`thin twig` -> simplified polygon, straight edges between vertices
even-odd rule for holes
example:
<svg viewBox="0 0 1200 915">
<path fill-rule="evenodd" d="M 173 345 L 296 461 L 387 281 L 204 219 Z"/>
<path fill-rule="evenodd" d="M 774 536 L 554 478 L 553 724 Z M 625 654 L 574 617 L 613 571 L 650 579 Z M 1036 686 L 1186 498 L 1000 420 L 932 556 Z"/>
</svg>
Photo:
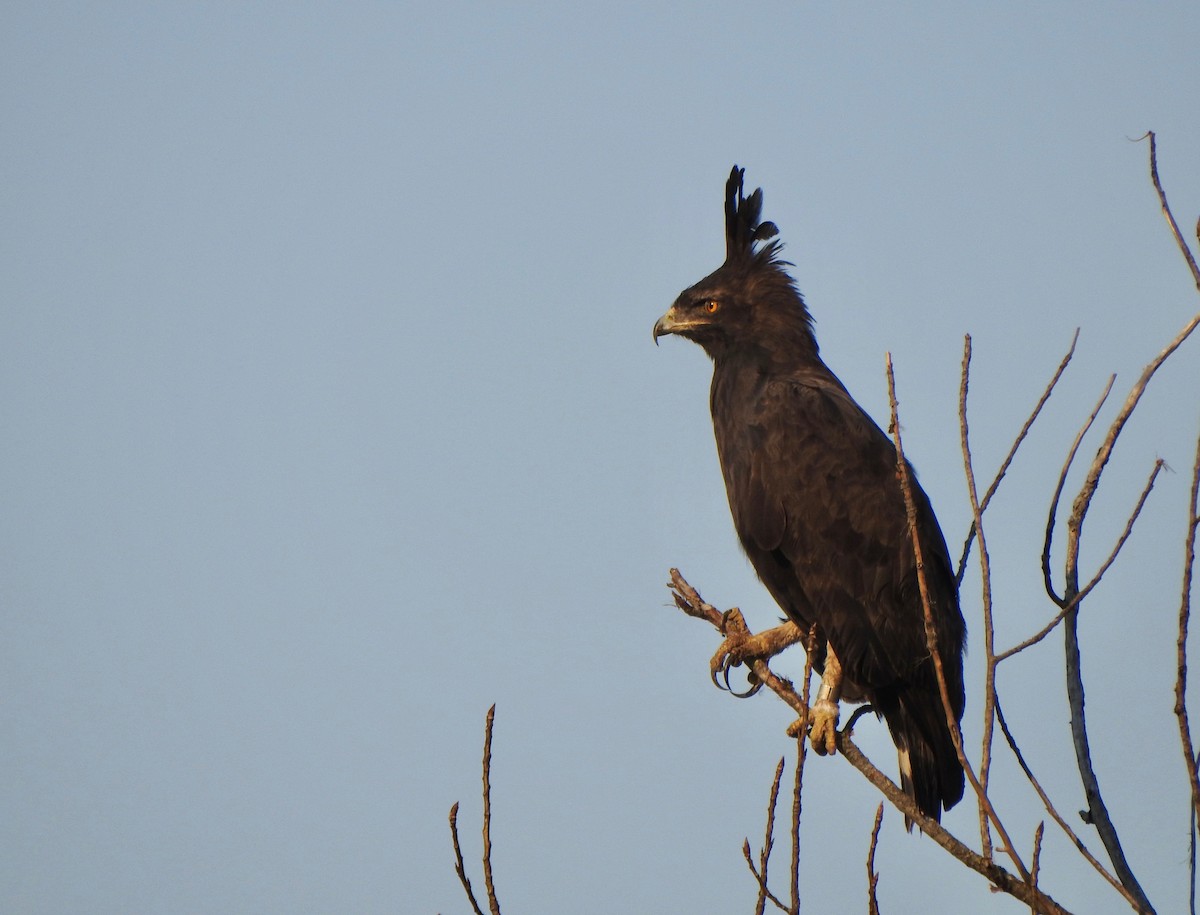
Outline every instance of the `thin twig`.
<svg viewBox="0 0 1200 915">
<path fill-rule="evenodd" d="M 457 816 L 459 808 L 459 803 L 455 802 L 450 809 L 449 820 L 453 846 L 456 861 L 455 866 L 456 872 L 469 900 L 475 915 L 484 915 L 474 895 L 473 890 L 465 869 L 465 864 L 461 850 L 457 829 Z"/>
<path fill-rule="evenodd" d="M 875 858 L 884 809 L 884 803 L 880 802 L 875 816 L 866 863 L 866 867 L 868 879 L 868 915 L 880 915 L 880 910 L 877 898 L 877 887 L 879 879 L 879 875 L 875 868 Z"/>
<path fill-rule="evenodd" d="M 486 720 L 482 783 L 483 781 L 483 866 L 485 883 L 491 915 L 501 915 L 494 885 L 491 860 L 491 846 L 490 829 L 491 817 L 490 794 L 490 778 L 491 750 L 495 709 L 495 703 L 488 710 Z"/>
<path fill-rule="evenodd" d="M 760 888 L 760 892 L 778 908 L 782 911 L 786 912 L 790 911 L 767 887 L 765 880 L 758 872 L 754 864 L 751 852 L 749 841 L 745 840 L 743 846 L 743 855 L 752 874 L 756 879 Z"/>
<path fill-rule="evenodd" d="M 891 427 L 897 453 L 897 465 L 908 518 L 908 525 L 912 538 L 918 585 L 922 600 L 927 647 L 933 662 L 945 717 L 959 762 L 977 797 L 981 806 L 985 808 L 1004 844 L 1006 851 L 1023 880 L 1028 880 L 1028 872 L 1006 830 L 964 752 L 961 733 L 949 693 L 941 655 L 938 646 L 938 636 L 925 574 L 922 547 L 917 529 L 916 510 L 910 470 L 904 456 L 891 355 L 889 351 L 886 355 L 886 369 L 891 415 Z"/>
<path fill-rule="evenodd" d="M 781 757 L 777 766 L 770 791 L 767 813 L 767 819 L 763 845 L 760 854 L 760 863 L 759 868 L 761 876 L 756 872 L 755 876 L 759 881 L 759 894 L 756 904 L 756 915 L 763 915 L 768 892 L 767 885 L 769 860 L 773 845 L 773 835 L 775 812 L 781 780 L 785 765 L 785 758 Z M 744 843 L 744 848 L 747 854 L 750 848 L 748 838 Z"/>
<path fill-rule="evenodd" d="M 1184 240 L 1171 211 L 1163 188 L 1158 175 L 1157 162 L 1156 136 L 1154 131 L 1148 131 L 1144 138 L 1148 137 L 1150 144 L 1150 173 L 1153 184 L 1159 197 L 1164 216 L 1189 267 L 1198 290 L 1200 290 L 1200 270 L 1192 253 Z M 1197 236 L 1200 241 L 1200 221 L 1197 223 Z"/>
<path fill-rule="evenodd" d="M 804 769 L 807 756 L 807 746 L 804 727 L 797 730 L 797 759 L 793 793 L 792 835 L 790 879 L 791 913 L 798 915 L 800 908 L 799 874 L 800 854 L 800 824 L 802 808 L 802 790 Z M 806 653 L 801 700 L 802 704 L 806 709 L 810 708 L 811 688 L 813 661 L 817 644 L 817 626 L 814 622 L 809 628 L 805 645 Z"/>
<path fill-rule="evenodd" d="M 1012 647 L 996 655 L 996 663 L 1003 661 L 1041 641 L 1065 619 L 1076 610 L 1081 602 L 1099 583 L 1103 575 L 1113 563 L 1132 532 L 1133 527 L 1143 508 L 1159 473 L 1166 464 L 1162 459 L 1157 459 L 1120 536 L 1107 557 L 1087 584 L 1069 599 L 1063 602 L 1062 609 L 1040 630 L 1032 636 Z"/>
<path fill-rule="evenodd" d="M 1190 878 L 1189 899 L 1189 909 L 1190 915 L 1196 915 L 1196 888 L 1197 866 L 1197 814 L 1194 804 L 1189 819 L 1189 831 L 1190 835 L 1189 846 L 1189 874 Z"/>
<path fill-rule="evenodd" d="M 960 436 L 967 487 L 973 515 L 972 529 L 977 532 L 980 556 L 985 657 L 985 687 L 979 780 L 983 796 L 987 795 L 992 757 L 992 747 L 994 731 L 995 681 L 996 662 L 995 658 L 990 561 L 982 521 L 984 507 L 978 498 L 969 439 L 967 412 L 967 399 L 972 348 L 970 335 L 965 335 L 959 401 Z M 982 852 L 986 858 L 992 856 L 992 842 L 985 805 L 981 801 L 978 805 Z M 1053 385 L 1053 381 L 1038 406 L 1039 411 Z M 1054 381 L 1066 365 L 1064 359 Z"/>
<path fill-rule="evenodd" d="M 1042 559 L 1042 567 L 1045 591 L 1055 604 L 1062 607 L 1066 601 L 1054 590 L 1050 566 L 1051 552 L 1053 536 L 1057 523 L 1057 510 L 1070 468 L 1084 437 L 1094 422 L 1107 399 L 1116 380 L 1116 375 L 1112 374 L 1109 378 L 1099 399 L 1088 418 L 1077 434 L 1069 450 L 1059 476 L 1049 509 L 1044 539 Z"/>
<path fill-rule="evenodd" d="M 1189 502 L 1184 564 L 1177 642 L 1177 669 L 1174 710 L 1177 717 L 1182 749 L 1192 797 L 1193 812 L 1192 823 L 1200 812 L 1200 778 L 1197 771 L 1196 755 L 1191 736 L 1187 703 L 1187 648 L 1197 529 L 1200 524 L 1200 437 L 1198 437 L 1196 456 L 1193 467 Z M 1191 875 L 1193 888 L 1195 884 L 1194 855 Z M 1193 842 L 1195 833 L 1193 825 Z"/>
<path fill-rule="evenodd" d="M 1044 829 L 1044 821 L 1040 821 L 1035 833 L 1032 858 L 1030 883 L 1033 888 L 1037 889 L 1040 867 L 1040 859 Z M 1031 902 L 1031 915 L 1040 915 L 1036 902 Z"/>
<path fill-rule="evenodd" d="M 1020 447 L 1062 376 L 1073 356 L 1079 336 L 1080 330 L 1076 328 L 1069 348 L 1011 446 L 998 471 L 980 503 L 981 513 L 986 510 Z M 973 522 L 965 540 L 956 575 L 956 581 L 961 585 L 965 572 L 967 560 L 976 529 Z"/>
<path fill-rule="evenodd" d="M 1082 840 L 1056 808 L 1031 770 L 1009 728 L 998 700 L 996 710 L 997 720 L 1008 745 L 1022 770 L 1050 815 L 1068 837 L 1079 852 L 1105 880 L 1133 906 L 1137 908 L 1137 901 L 1127 889 L 1103 865 L 1087 848 Z"/>
</svg>

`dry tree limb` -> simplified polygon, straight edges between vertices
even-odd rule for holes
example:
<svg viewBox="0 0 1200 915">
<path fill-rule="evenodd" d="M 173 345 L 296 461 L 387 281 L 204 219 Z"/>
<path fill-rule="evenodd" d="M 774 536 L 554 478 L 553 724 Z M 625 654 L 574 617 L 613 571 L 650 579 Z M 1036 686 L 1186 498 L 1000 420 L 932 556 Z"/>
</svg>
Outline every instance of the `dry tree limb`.
<svg viewBox="0 0 1200 915">
<path fill-rule="evenodd" d="M 1042 563 L 1044 586 L 1047 594 L 1056 605 L 1062 607 L 1065 601 L 1054 589 L 1050 567 L 1050 563 L 1053 535 L 1057 525 L 1057 510 L 1069 471 L 1084 437 L 1091 427 L 1107 399 L 1116 380 L 1116 375 L 1112 374 L 1109 378 L 1099 399 L 1085 423 L 1077 433 L 1062 467 L 1050 505 L 1043 544 Z"/>
<path fill-rule="evenodd" d="M 1063 597 L 1068 605 L 1074 604 L 1064 617 L 1068 697 L 1071 710 L 1072 733 L 1078 767 L 1088 803 L 1088 814 L 1105 846 L 1120 881 L 1139 899 L 1145 911 L 1154 911 L 1126 860 L 1117 832 L 1105 805 L 1090 757 L 1084 713 L 1084 699 L 1077 632 L 1079 600 L 1082 595 L 1078 582 L 1078 560 L 1082 527 L 1103 472 L 1123 428 L 1137 406 L 1151 379 L 1164 362 L 1183 344 L 1200 323 L 1200 313 L 1196 313 L 1184 326 L 1172 341 L 1145 367 L 1115 418 L 1093 461 L 1074 503 L 1067 524 L 1066 586 Z M 1200 273 L 1172 215 L 1157 172 L 1156 142 L 1153 132 L 1149 132 L 1151 178 L 1168 222 L 1200 290 Z"/>
<path fill-rule="evenodd" d="M 1031 867 L 1030 885 L 1035 889 L 1037 888 L 1040 866 L 1040 859 L 1044 829 L 1044 821 L 1040 821 L 1035 833 Z M 1040 915 L 1036 902 L 1031 903 L 1031 915 Z"/>
<path fill-rule="evenodd" d="M 490 915 L 501 915 L 492 877 L 490 827 L 491 816 L 490 797 L 490 780 L 491 748 L 495 708 L 494 703 L 487 712 L 482 770 L 483 818 L 482 828 L 483 848 L 483 864 Z M 457 829 L 457 818 L 459 803 L 455 802 L 450 810 L 449 821 L 456 863 L 455 868 L 475 915 L 483 915 L 466 872 Z"/>
<path fill-rule="evenodd" d="M 1080 330 L 1076 328 L 1069 348 L 1015 439 L 996 474 L 980 502 L 980 513 L 986 510 L 1019 449 L 1055 388 L 1072 358 L 1078 341 Z M 965 539 L 956 574 L 956 580 L 960 585 L 964 576 L 971 545 L 975 536 L 976 527 L 973 521 Z M 964 374 L 959 398 L 965 400 L 967 380 Z M 970 336 L 966 335 L 966 347 L 970 346 Z"/>
<path fill-rule="evenodd" d="M 884 808 L 884 803 L 880 802 L 875 816 L 866 863 L 868 882 L 868 915 L 880 915 L 880 910 L 877 898 L 877 887 L 879 879 L 879 875 L 875 868 L 875 857 L 881 826 Z"/>
<path fill-rule="evenodd" d="M 774 819 L 785 759 L 781 758 L 776 770 L 770 793 L 764 843 L 760 856 L 759 870 L 754 869 L 748 839 L 744 840 L 743 852 L 752 873 L 758 882 L 760 890 L 755 915 L 762 915 L 768 898 L 786 912 L 799 913 L 800 905 L 799 884 L 800 834 L 803 776 L 806 752 L 803 726 L 797 734 L 797 761 L 794 780 L 791 831 L 790 906 L 784 907 L 768 889 L 768 865 L 773 846 Z M 816 646 L 816 625 L 809 627 L 806 644 L 806 658 L 801 703 L 808 708 L 811 685 L 812 659 Z M 734 614 L 734 610 L 722 615 L 722 631 L 727 634 Z M 750 636 L 739 610 L 735 616 L 739 633 Z M 706 604 L 695 594 L 695 602 L 707 608 L 711 606 Z M 708 618 L 706 610 L 699 618 Z M 678 582 L 686 586 L 681 577 Z M 672 570 L 673 580 L 677 572 Z"/>
<path fill-rule="evenodd" d="M 457 816 L 459 808 L 459 803 L 455 802 L 450 809 L 449 822 L 452 838 L 453 848 L 456 861 L 455 866 L 456 872 L 467 896 L 475 915 L 484 915 L 478 904 L 465 869 L 465 864 L 462 854 L 457 829 Z"/>
<path fill-rule="evenodd" d="M 492 873 L 490 827 L 491 817 L 490 794 L 490 776 L 491 750 L 495 709 L 495 703 L 488 710 L 486 719 L 482 782 L 483 802 L 483 864 L 485 883 L 491 915 L 500 915 L 500 907 L 496 896 Z"/>
<path fill-rule="evenodd" d="M 769 860 L 773 845 L 774 820 L 778 794 L 785 765 L 785 757 L 781 757 L 775 772 L 769 796 L 764 842 L 760 855 L 759 871 L 755 872 L 750 854 L 750 846 L 748 838 L 744 841 L 743 850 L 751 870 L 759 884 L 759 894 L 756 904 L 756 915 L 763 915 L 767 898 L 770 893 L 768 886 L 768 872 Z"/>
<path fill-rule="evenodd" d="M 793 791 L 793 803 L 790 881 L 791 912 L 799 914 L 800 907 L 799 878 L 800 850 L 800 823 L 802 807 L 802 788 L 807 749 L 804 729 L 799 729 L 797 735 L 797 759 Z M 814 622 L 809 628 L 805 644 L 806 653 L 801 700 L 802 704 L 806 709 L 810 707 L 812 672 L 812 667 L 817 645 L 817 626 Z"/>
<path fill-rule="evenodd" d="M 1005 851 L 1013 862 L 1023 880 L 1028 880 L 1029 874 L 1006 830 L 965 754 L 961 733 L 949 693 L 938 643 L 938 635 L 925 575 L 922 548 L 917 529 L 915 500 L 913 495 L 911 475 L 903 450 L 891 353 L 885 354 L 890 410 L 890 424 L 897 453 L 897 465 L 908 518 L 908 526 L 912 537 L 918 584 L 923 606 L 927 647 L 933 661 L 944 713 L 959 762 L 988 817 L 992 822 L 1005 846 Z"/>
<path fill-rule="evenodd" d="M 1196 818 L 1200 818 L 1200 779 L 1198 775 L 1196 754 L 1191 736 L 1186 697 L 1187 683 L 1187 647 L 1197 528 L 1200 524 L 1200 438 L 1198 438 L 1196 456 L 1193 467 L 1188 510 L 1188 521 L 1185 542 L 1185 555 L 1177 640 L 1177 668 L 1174 711 L 1177 717 L 1183 755 L 1190 786 L 1193 810 L 1191 831 L 1194 843 Z M 1192 853 L 1192 896 L 1195 891 L 1195 857 Z"/>
<path fill-rule="evenodd" d="M 752 874 L 758 882 L 760 890 L 760 900 L 770 900 L 776 907 L 785 912 L 790 910 L 769 889 L 763 876 L 756 870 L 751 853 L 749 842 L 746 840 L 743 845 L 743 855 Z M 756 910 L 756 915 L 762 915 L 765 908 L 761 901 Z"/>
<path fill-rule="evenodd" d="M 1091 853 L 1083 842 L 1055 807 L 1038 780 L 1034 775 L 1009 728 L 1001 707 L 997 699 L 996 714 L 998 723 L 1009 747 L 1013 753 L 1019 765 L 1042 802 L 1046 810 L 1071 841 L 1079 852 L 1106 881 L 1136 909 L 1138 903 L 1131 893 Z"/>
<path fill-rule="evenodd" d="M 1163 188 L 1158 175 L 1156 137 L 1154 131 L 1148 131 L 1141 139 L 1148 138 L 1150 146 L 1150 174 L 1153 185 L 1159 197 L 1164 216 L 1168 223 L 1179 248 L 1189 267 L 1199 292 L 1200 290 L 1200 269 L 1188 246 L 1184 240 L 1171 211 Z M 1200 221 L 1198 221 L 1196 233 L 1200 242 Z"/>
<path fill-rule="evenodd" d="M 1031 888 L 1027 882 L 973 851 L 936 821 L 922 813 L 913 799 L 876 767 L 858 748 L 850 736 L 851 730 L 866 707 L 857 710 L 842 730 L 836 732 L 837 751 L 884 795 L 891 804 L 918 825 L 922 832 L 963 864 L 980 874 L 998 889 L 1028 904 L 1036 900 L 1040 911 L 1049 915 L 1071 915 L 1044 892 Z M 720 632 L 723 614 L 702 599 L 698 593 L 683 577 L 678 569 L 671 568 L 669 584 L 676 604 L 686 614 L 706 621 Z M 766 663 L 758 659 L 753 662 L 753 671 L 765 685 L 801 717 L 806 716 L 803 700 L 788 680 L 774 674 Z"/>
<path fill-rule="evenodd" d="M 977 533 L 981 571 L 982 601 L 985 656 L 985 690 L 979 780 L 983 796 L 987 795 L 991 768 L 994 727 L 994 711 L 996 695 L 995 676 L 996 668 L 992 606 L 991 568 L 982 521 L 984 507 L 978 496 L 969 441 L 969 429 L 967 417 L 967 399 L 970 364 L 972 352 L 970 335 L 966 335 L 962 362 L 959 403 L 960 436 L 964 467 L 973 517 L 972 530 Z M 992 857 L 992 845 L 987 813 L 981 799 L 978 808 L 982 851 L 985 857 Z M 1073 339 L 1071 351 L 1063 362 L 1030 420 L 1035 417 L 1067 363 L 1075 344 Z M 1010 454 L 1015 452 L 1016 444 Z"/>
<path fill-rule="evenodd" d="M 1069 599 L 1062 602 L 1060 611 L 1038 632 L 1014 646 L 996 655 L 997 663 L 1003 661 L 1041 641 L 1071 614 L 1076 611 L 1080 603 L 1099 583 L 1103 575 L 1113 563 L 1132 532 L 1133 527 L 1143 508 L 1159 473 L 1166 464 L 1162 459 L 1157 459 L 1120 536 L 1107 557 L 1087 584 Z"/>
<path fill-rule="evenodd" d="M 1085 821 L 1095 826 L 1120 881 L 1136 899 L 1138 910 L 1152 914 L 1154 910 L 1136 878 L 1125 856 L 1118 833 L 1105 804 L 1091 758 L 1085 718 L 1085 702 L 1081 669 L 1081 656 L 1078 638 L 1078 601 L 1072 591 L 1077 585 L 1072 569 L 1068 574 L 1067 596 L 1071 602 L 1064 618 L 1067 690 L 1071 716 L 1070 724 L 1077 763 L 1087 802 Z"/>
<path fill-rule="evenodd" d="M 998 889 L 1029 905 L 1036 903 L 1039 911 L 1045 915 L 1069 915 L 1068 911 L 1041 890 L 1033 888 L 1028 882 L 1010 873 L 992 860 L 986 859 L 968 847 L 935 821 L 925 816 L 907 794 L 881 771 L 877 769 L 843 730 L 836 733 L 838 751 L 899 810 L 917 824 L 923 833 L 966 866 L 985 877 Z"/>
</svg>

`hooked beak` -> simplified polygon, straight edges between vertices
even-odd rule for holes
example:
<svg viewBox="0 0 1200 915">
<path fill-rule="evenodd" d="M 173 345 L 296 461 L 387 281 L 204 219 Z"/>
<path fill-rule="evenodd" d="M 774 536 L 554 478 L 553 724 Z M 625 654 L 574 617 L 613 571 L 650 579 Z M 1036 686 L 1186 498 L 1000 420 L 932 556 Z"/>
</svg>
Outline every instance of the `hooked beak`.
<svg viewBox="0 0 1200 915">
<path fill-rule="evenodd" d="M 658 345 L 658 338 L 664 335 L 672 334 L 686 325 L 685 323 L 677 320 L 675 307 L 673 305 L 655 324 L 653 330 L 654 345 Z"/>
</svg>

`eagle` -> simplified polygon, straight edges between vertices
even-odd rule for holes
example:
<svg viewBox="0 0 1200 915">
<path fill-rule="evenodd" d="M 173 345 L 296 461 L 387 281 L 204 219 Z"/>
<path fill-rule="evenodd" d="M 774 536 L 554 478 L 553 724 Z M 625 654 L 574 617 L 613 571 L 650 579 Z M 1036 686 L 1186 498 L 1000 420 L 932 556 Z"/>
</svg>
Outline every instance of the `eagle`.
<svg viewBox="0 0 1200 915">
<path fill-rule="evenodd" d="M 682 292 L 653 328 L 654 340 L 673 333 L 699 344 L 713 360 L 710 405 L 718 454 L 736 533 L 760 580 L 789 619 L 807 633 L 816 625 L 813 668 L 823 676 L 811 718 L 810 740 L 818 753 L 834 752 L 839 700 L 868 703 L 886 723 L 898 751 L 901 785 L 924 814 L 936 821 L 963 796 L 964 781 L 928 645 L 914 549 L 894 445 L 821 359 L 811 315 L 782 258 L 777 226 L 761 220 L 762 190 L 743 196 L 744 170 L 734 165 L 725 188 L 726 259 L 718 269 Z M 938 635 L 937 646 L 954 718 L 961 722 L 965 703 L 962 663 L 966 634 L 954 571 L 942 533 L 928 497 L 910 472 L 927 588 Z"/>
</svg>

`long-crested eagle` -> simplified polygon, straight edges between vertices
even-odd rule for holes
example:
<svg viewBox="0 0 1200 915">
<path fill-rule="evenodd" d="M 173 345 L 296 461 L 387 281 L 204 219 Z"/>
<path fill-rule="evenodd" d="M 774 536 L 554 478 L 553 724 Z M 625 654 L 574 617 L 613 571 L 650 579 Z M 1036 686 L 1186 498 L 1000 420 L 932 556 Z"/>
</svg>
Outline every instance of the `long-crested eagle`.
<svg viewBox="0 0 1200 915">
<path fill-rule="evenodd" d="M 885 720 L 898 750 L 902 785 L 924 813 L 936 820 L 962 797 L 964 784 L 928 646 L 914 553 L 894 445 L 820 358 L 811 315 L 780 254 L 776 225 L 761 221 L 762 191 L 743 196 L 743 170 L 734 166 L 725 188 L 726 260 L 717 270 L 683 291 L 654 327 L 654 338 L 673 333 L 698 343 L 714 361 L 710 403 L 718 453 L 734 524 L 741 543 L 762 582 L 787 616 L 806 631 L 815 623 L 819 639 L 812 666 L 823 675 L 810 729 L 816 751 L 833 752 L 838 700 L 869 702 Z M 938 634 L 937 646 L 955 718 L 961 722 L 965 701 L 962 672 L 965 631 L 949 552 L 928 498 L 910 473 L 928 591 Z"/>
</svg>

